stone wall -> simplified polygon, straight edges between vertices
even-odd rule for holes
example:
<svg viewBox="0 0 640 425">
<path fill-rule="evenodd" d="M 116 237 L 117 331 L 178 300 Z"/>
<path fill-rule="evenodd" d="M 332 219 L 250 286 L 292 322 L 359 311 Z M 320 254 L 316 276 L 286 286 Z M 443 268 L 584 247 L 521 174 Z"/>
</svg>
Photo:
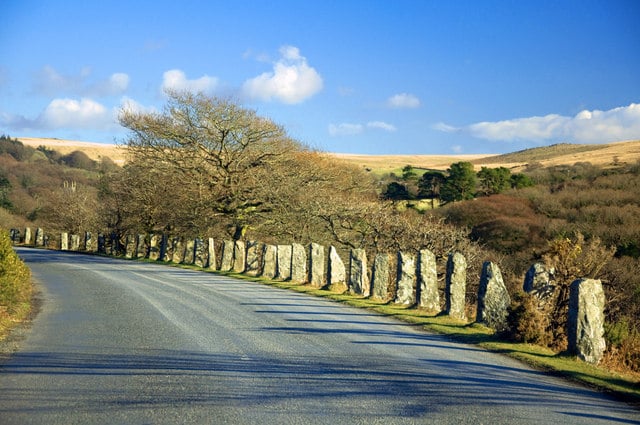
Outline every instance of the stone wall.
<svg viewBox="0 0 640 425">
<path fill-rule="evenodd" d="M 318 244 L 269 245 L 256 241 L 216 241 L 212 238 L 185 238 L 163 234 L 117 236 L 98 233 L 96 242 L 90 231 L 80 235 L 62 233 L 53 239 L 40 228 L 33 232 L 28 227 L 22 232 L 18 229 L 10 229 L 12 243 L 40 247 L 52 247 L 64 250 L 91 252 L 102 254 L 187 264 L 216 271 L 242 273 L 267 279 L 289 281 L 337 290 L 347 290 L 354 295 L 421 308 L 433 314 L 443 313 L 457 320 L 466 321 L 467 261 L 461 253 L 455 252 L 448 256 L 443 288 L 439 288 L 436 259 L 433 253 L 425 249 L 414 252 L 396 252 L 396 259 L 388 253 L 376 253 L 370 268 L 367 253 L 362 249 L 352 249 L 348 254 L 348 268 L 336 247 L 329 247 L 329 254 L 325 256 L 325 247 Z M 575 282 L 571 287 L 569 322 L 569 350 L 585 361 L 596 363 L 601 359 L 605 346 L 603 335 L 604 317 L 604 293 L 599 281 L 584 279 Z M 479 284 L 476 321 L 499 331 L 505 328 L 510 298 L 499 269 L 494 263 L 485 262 Z M 553 290 L 552 273 L 540 265 L 534 265 L 526 275 L 524 289 L 542 298 Z M 444 296 L 444 304 L 441 300 L 441 292 Z"/>
</svg>

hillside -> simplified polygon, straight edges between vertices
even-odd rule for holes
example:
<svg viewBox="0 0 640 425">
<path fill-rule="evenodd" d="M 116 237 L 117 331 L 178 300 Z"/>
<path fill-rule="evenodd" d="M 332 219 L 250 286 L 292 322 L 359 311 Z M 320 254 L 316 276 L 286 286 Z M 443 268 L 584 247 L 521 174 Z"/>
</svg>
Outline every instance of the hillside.
<svg viewBox="0 0 640 425">
<path fill-rule="evenodd" d="M 640 159 L 640 141 L 628 141 L 606 144 L 570 144 L 566 143 L 528 149 L 502 155 L 498 155 L 473 161 L 477 165 L 518 167 L 534 163 L 538 163 L 543 166 L 570 165 L 580 162 L 588 162 L 597 166 L 606 167 L 616 164 L 632 164 Z"/>
<path fill-rule="evenodd" d="M 74 151 L 82 151 L 93 160 L 98 161 L 104 157 L 108 157 L 116 163 L 120 165 L 124 164 L 125 158 L 125 148 L 114 144 L 107 144 L 87 142 L 67 140 L 52 138 L 44 138 L 18 137 L 17 139 L 25 145 L 35 148 L 41 146 L 45 146 L 46 148 L 58 151 L 61 155 L 66 155 Z"/>
<path fill-rule="evenodd" d="M 373 155 L 329 153 L 339 159 L 379 173 L 391 172 L 408 164 L 417 168 L 443 170 L 447 169 L 453 162 L 466 161 L 472 162 L 478 170 L 481 166 L 497 167 L 502 166 L 518 171 L 528 164 L 537 163 L 543 166 L 572 165 L 578 162 L 589 162 L 594 165 L 606 167 L 616 163 L 620 164 L 624 163 L 631 164 L 640 160 L 640 140 L 632 141 L 590 145 L 566 143 L 528 149 L 516 152 L 500 155 L 477 154 L 473 155 Z M 99 160 L 103 157 L 108 157 L 118 164 L 124 164 L 126 148 L 113 144 L 105 144 L 47 138 L 18 137 L 23 144 L 36 148 L 41 145 L 58 151 L 64 155 L 76 150 L 84 151 L 92 160 Z"/>
<path fill-rule="evenodd" d="M 521 171 L 527 164 L 538 163 L 543 166 L 570 165 L 580 162 L 589 162 L 597 166 L 607 167 L 615 163 L 621 164 L 625 163 L 630 164 L 640 160 L 640 140 L 634 141 L 590 145 L 578 144 L 559 144 L 528 149 L 521 151 L 500 155 L 368 155 L 346 154 L 331 154 L 345 161 L 379 172 L 390 172 L 409 164 L 417 168 L 423 168 L 439 170 L 446 170 L 453 162 L 466 161 L 472 162 L 478 170 L 483 166 L 494 167 L 504 166 L 515 171 Z"/>
</svg>

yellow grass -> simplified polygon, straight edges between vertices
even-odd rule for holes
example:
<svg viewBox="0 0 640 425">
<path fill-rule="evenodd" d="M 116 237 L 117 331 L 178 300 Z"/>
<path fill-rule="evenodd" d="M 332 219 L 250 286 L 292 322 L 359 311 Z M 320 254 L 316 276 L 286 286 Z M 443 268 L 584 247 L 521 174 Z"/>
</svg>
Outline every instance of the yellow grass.
<svg viewBox="0 0 640 425">
<path fill-rule="evenodd" d="M 124 165 L 126 148 L 115 144 L 108 144 L 67 140 L 49 138 L 17 137 L 17 139 L 25 145 L 35 148 L 42 146 L 59 152 L 64 155 L 68 154 L 74 151 L 81 151 L 94 160 L 99 160 L 104 157 L 108 157 L 116 163 L 120 165 Z"/>
<path fill-rule="evenodd" d="M 496 162 L 498 155 L 484 154 L 462 155 L 375 155 L 332 153 L 327 153 L 332 157 L 371 171 L 382 174 L 396 171 L 407 165 L 423 169 L 445 170 L 453 163 L 463 161 L 473 162 L 477 170 L 483 166 L 496 167 L 502 166 L 509 168 L 515 171 L 519 171 L 529 162 L 524 154 L 518 162 Z M 614 162 L 630 164 L 640 160 L 640 140 L 595 145 L 593 150 L 581 152 L 549 154 L 546 158 L 534 161 L 544 166 L 572 165 L 578 162 L 589 162 L 597 166 L 611 166 Z M 58 151 L 63 154 L 67 154 L 77 150 L 84 151 L 91 159 L 98 160 L 104 157 L 108 157 L 118 164 L 123 164 L 125 160 L 126 148 L 115 144 L 107 144 L 47 138 L 17 137 L 24 144 L 36 148 L 41 145 Z"/>
</svg>

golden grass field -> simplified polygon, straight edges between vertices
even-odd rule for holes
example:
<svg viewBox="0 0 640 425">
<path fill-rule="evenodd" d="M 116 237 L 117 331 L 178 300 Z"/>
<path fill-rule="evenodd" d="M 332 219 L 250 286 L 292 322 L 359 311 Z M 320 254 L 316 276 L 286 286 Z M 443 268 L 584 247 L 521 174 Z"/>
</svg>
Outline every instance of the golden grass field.
<svg viewBox="0 0 640 425">
<path fill-rule="evenodd" d="M 411 164 L 414 168 L 445 170 L 454 162 L 467 161 L 474 163 L 477 169 L 483 166 L 495 167 L 503 166 L 517 171 L 529 163 L 536 162 L 543 166 L 566 165 L 572 165 L 578 162 L 589 162 L 594 165 L 607 167 L 616 163 L 634 163 L 640 160 L 640 140 L 597 145 L 573 145 L 565 144 L 536 148 L 504 155 L 485 155 L 481 154 L 469 155 L 372 155 L 329 153 L 329 155 L 349 163 L 380 173 L 393 171 Z M 35 148 L 42 145 L 65 154 L 78 150 L 85 152 L 91 159 L 98 160 L 104 157 L 108 157 L 118 164 L 124 164 L 127 148 L 113 144 L 106 144 L 46 138 L 19 137 L 20 142 Z"/>
</svg>

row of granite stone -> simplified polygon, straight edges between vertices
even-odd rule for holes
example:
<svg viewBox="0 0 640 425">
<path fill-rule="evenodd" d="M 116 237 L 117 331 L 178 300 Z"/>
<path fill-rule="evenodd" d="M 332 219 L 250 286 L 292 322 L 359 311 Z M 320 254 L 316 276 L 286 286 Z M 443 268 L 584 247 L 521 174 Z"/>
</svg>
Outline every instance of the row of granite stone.
<svg viewBox="0 0 640 425">
<path fill-rule="evenodd" d="M 327 253 L 324 246 L 314 243 L 308 244 L 271 245 L 255 241 L 230 240 L 216 241 L 212 238 L 184 238 L 160 234 L 127 235 L 123 241 L 114 235 L 108 236 L 98 234 L 96 242 L 89 231 L 81 235 L 62 233 L 57 247 L 62 250 L 80 251 L 192 265 L 211 270 L 240 273 L 272 280 L 290 281 L 320 288 L 330 286 L 334 289 L 342 287 L 351 294 L 418 307 L 434 313 L 442 311 L 435 256 L 430 250 L 424 249 L 414 252 L 399 251 L 394 260 L 390 254 L 377 253 L 370 268 L 365 249 L 350 249 L 346 265 L 335 246 L 330 246 Z M 600 280 L 580 279 L 571 284 L 569 320 L 569 349 L 585 361 L 596 363 L 601 359 L 605 349 L 604 334 L 604 294 Z M 487 261 L 483 265 L 477 297 L 478 301 L 475 321 L 499 331 L 506 328 L 511 300 L 500 271 L 495 263 Z M 445 278 L 443 313 L 455 319 L 466 320 L 465 305 L 467 263 L 465 258 L 459 251 L 448 255 Z M 534 264 L 525 276 L 524 290 L 539 297 L 547 296 L 553 287 L 552 273 L 539 264 Z M 48 239 L 38 227 L 32 241 L 30 228 L 26 228 L 21 239 L 17 229 L 10 230 L 13 242 L 45 247 Z"/>
</svg>

